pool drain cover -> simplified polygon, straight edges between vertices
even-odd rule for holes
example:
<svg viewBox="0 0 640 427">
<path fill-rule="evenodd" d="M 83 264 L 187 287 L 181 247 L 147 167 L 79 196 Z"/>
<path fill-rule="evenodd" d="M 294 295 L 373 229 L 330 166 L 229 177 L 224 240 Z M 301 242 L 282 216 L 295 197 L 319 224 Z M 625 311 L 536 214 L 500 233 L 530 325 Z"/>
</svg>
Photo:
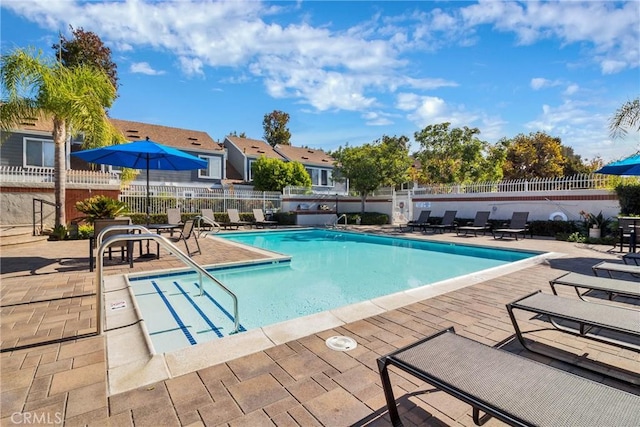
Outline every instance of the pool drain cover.
<svg viewBox="0 0 640 427">
<path fill-rule="evenodd" d="M 332 336 L 326 340 L 326 344 L 330 349 L 338 351 L 348 351 L 353 349 L 357 347 L 357 342 L 353 339 L 349 337 L 343 336 Z"/>
</svg>

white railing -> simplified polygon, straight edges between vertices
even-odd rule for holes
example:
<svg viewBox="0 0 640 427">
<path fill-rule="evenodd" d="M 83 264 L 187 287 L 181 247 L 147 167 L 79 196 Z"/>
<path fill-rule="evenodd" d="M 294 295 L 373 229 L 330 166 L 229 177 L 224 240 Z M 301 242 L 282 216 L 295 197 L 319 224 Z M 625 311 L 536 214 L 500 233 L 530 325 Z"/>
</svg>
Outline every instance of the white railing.
<svg viewBox="0 0 640 427">
<path fill-rule="evenodd" d="M 180 208 L 182 213 L 200 213 L 203 208 L 211 209 L 215 212 L 224 212 L 229 208 L 234 208 L 242 212 L 251 212 L 253 208 L 259 208 L 263 210 L 275 211 L 281 209 L 281 194 L 277 192 L 266 192 L 232 189 L 215 189 L 199 187 L 179 187 L 157 186 L 151 185 L 149 189 L 150 199 L 150 214 L 165 213 L 168 208 Z M 130 212 L 145 213 L 146 209 L 147 188 L 143 185 L 131 185 L 122 189 L 119 198 L 122 202 L 126 203 Z"/>
<path fill-rule="evenodd" d="M 629 181 L 637 181 L 637 178 L 597 174 L 580 174 L 564 177 L 531 179 L 529 180 L 511 180 L 465 184 L 437 184 L 414 189 L 411 191 L 414 195 L 437 194 L 489 193 L 504 192 L 545 192 L 562 191 L 578 189 L 602 189 L 613 188 L 617 183 L 621 183 Z"/>
<path fill-rule="evenodd" d="M 302 195 L 315 196 L 346 196 L 359 197 L 359 193 L 354 190 L 337 190 L 329 188 L 325 189 L 320 189 L 316 188 L 312 189 L 306 187 L 288 186 L 283 189 L 283 195 L 286 196 Z M 390 187 L 382 187 L 368 194 L 372 197 L 379 196 L 390 197 L 393 193 L 393 189 Z"/>
<path fill-rule="evenodd" d="M 4 183 L 53 183 L 55 180 L 55 173 L 53 168 L 46 168 L 40 167 L 26 168 L 18 166 L 0 166 L 0 180 Z M 102 185 L 118 185 L 120 181 L 119 175 L 115 173 L 85 170 L 67 170 L 66 175 L 66 183 Z"/>
</svg>

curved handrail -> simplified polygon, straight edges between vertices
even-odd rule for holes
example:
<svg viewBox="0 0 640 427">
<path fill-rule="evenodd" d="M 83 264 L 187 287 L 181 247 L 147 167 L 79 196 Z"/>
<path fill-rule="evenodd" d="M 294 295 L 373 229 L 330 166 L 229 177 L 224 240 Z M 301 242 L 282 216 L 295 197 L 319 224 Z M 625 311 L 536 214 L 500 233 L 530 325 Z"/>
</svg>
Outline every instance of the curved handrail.
<svg viewBox="0 0 640 427">
<path fill-rule="evenodd" d="M 103 284 L 102 276 L 104 259 L 104 253 L 108 247 L 115 242 L 122 241 L 154 240 L 161 246 L 197 271 L 199 275 L 200 295 L 202 297 L 204 290 L 202 284 L 202 275 L 206 276 L 216 284 L 232 298 L 234 306 L 234 330 L 231 334 L 239 332 L 240 326 L 239 319 L 238 300 L 236 295 L 217 279 L 183 252 L 171 242 L 164 237 L 154 233 L 147 233 L 143 234 L 118 234 L 109 237 L 101 243 L 98 250 L 96 274 L 97 284 L 96 294 L 98 310 L 97 329 L 101 335 L 104 331 L 103 325 L 104 311 L 104 306 L 102 302 Z M 105 228 L 99 235 L 98 240 L 102 238 L 104 232 L 112 231 L 116 229 L 136 229 L 149 232 L 145 227 L 137 225 L 116 225 Z"/>
<path fill-rule="evenodd" d="M 222 230 L 222 226 L 217 222 L 213 219 L 210 218 L 203 215 L 199 215 L 195 217 L 195 225 L 198 230 L 199 230 L 199 234 L 202 234 L 201 230 L 200 232 L 201 227 L 201 223 L 205 222 L 204 223 L 212 225 L 216 230 L 217 231 L 210 231 L 207 233 L 217 233 Z"/>
</svg>

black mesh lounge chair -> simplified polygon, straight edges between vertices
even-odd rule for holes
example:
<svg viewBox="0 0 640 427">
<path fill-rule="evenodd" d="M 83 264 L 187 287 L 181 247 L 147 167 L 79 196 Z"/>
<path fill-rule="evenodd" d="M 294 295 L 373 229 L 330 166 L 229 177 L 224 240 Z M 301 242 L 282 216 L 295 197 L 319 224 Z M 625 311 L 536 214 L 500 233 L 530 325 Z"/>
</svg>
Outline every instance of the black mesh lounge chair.
<svg viewBox="0 0 640 427">
<path fill-rule="evenodd" d="M 494 239 L 501 239 L 508 235 L 516 238 L 514 239 L 518 241 L 518 234 L 522 234 L 523 238 L 524 238 L 528 229 L 527 219 L 528 219 L 529 212 L 514 212 L 510 221 L 507 227 L 499 228 L 492 231 Z"/>
<path fill-rule="evenodd" d="M 490 231 L 490 226 L 488 221 L 490 215 L 490 211 L 477 211 L 473 222 L 464 226 L 459 226 L 457 229 L 457 234 L 464 233 L 465 236 L 472 232 L 475 237 L 480 230 L 485 236 L 486 231 Z"/>
<path fill-rule="evenodd" d="M 637 243 L 638 235 L 640 232 L 640 219 L 632 217 L 618 217 L 618 241 L 616 246 L 620 245 L 619 251 L 622 253 L 626 244 L 630 252 L 635 252 Z"/>
<path fill-rule="evenodd" d="M 411 228 L 411 232 L 415 230 L 415 228 L 419 228 L 421 229 L 427 225 L 428 225 L 428 222 L 431 211 L 429 210 L 425 210 L 421 211 L 417 219 L 412 221 L 407 222 L 407 227 Z"/>
<path fill-rule="evenodd" d="M 622 256 L 622 259 L 625 264 L 629 264 L 640 265 L 640 253 L 635 253 L 631 252 L 626 254 Z"/>
<path fill-rule="evenodd" d="M 432 229 L 434 232 L 439 231 L 440 233 L 444 233 L 444 231 L 448 230 L 452 231 L 456 227 L 455 218 L 457 211 L 448 210 L 444 213 L 441 224 L 429 224 L 425 226 L 425 229 L 428 228 Z"/>
<path fill-rule="evenodd" d="M 262 209 L 253 209 L 254 220 L 255 218 L 254 224 L 256 228 L 268 226 L 276 228 L 279 222 L 271 220 L 266 220 L 263 212 Z"/>
<path fill-rule="evenodd" d="M 610 278 L 614 278 L 614 272 L 619 273 L 630 274 L 635 277 L 640 277 L 640 266 L 634 265 L 622 264 L 611 262 L 603 261 L 591 267 L 595 275 L 599 277 L 599 272 L 606 272 Z"/>
<path fill-rule="evenodd" d="M 456 334 L 452 327 L 377 359 L 378 366 L 391 421 L 394 426 L 402 426 L 391 385 L 388 366 L 393 366 L 472 406 L 475 425 L 481 425 L 492 416 L 512 426 L 551 426 L 564 425 L 587 426 L 637 426 L 640 421 L 640 396 L 635 395 L 521 356 L 488 346 Z"/>
<path fill-rule="evenodd" d="M 553 330 L 635 351 L 640 351 L 640 312 L 634 309 L 630 309 L 608 304 L 599 304 L 547 294 L 537 291 L 510 303 L 506 306 L 518 339 L 525 349 L 572 364 L 578 363 L 580 367 L 636 384 L 640 384 L 640 376 L 622 372 L 618 369 L 612 369 L 608 366 L 603 367 L 599 364 L 584 363 L 581 356 L 573 353 L 554 351 L 544 351 L 546 347 L 531 339 L 526 340 L 515 315 L 515 311 L 524 311 L 547 319 L 549 327 L 543 327 L 542 330 Z M 541 331 L 540 326 L 536 321 L 535 332 Z"/>
<path fill-rule="evenodd" d="M 625 280 L 585 275 L 577 273 L 571 272 L 551 280 L 549 283 L 555 296 L 557 295 L 556 286 L 566 286 L 573 287 L 580 299 L 588 302 L 592 300 L 585 299 L 585 295 L 591 291 L 600 291 L 605 292 L 610 300 L 617 296 L 632 298 L 640 298 L 640 282 L 629 281 Z"/>
</svg>

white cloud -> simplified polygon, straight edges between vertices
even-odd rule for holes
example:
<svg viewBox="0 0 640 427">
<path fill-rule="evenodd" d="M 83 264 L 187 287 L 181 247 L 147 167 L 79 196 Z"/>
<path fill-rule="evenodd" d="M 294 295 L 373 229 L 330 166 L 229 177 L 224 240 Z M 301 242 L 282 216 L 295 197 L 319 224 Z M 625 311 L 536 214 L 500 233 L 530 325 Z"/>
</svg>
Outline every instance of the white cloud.
<svg viewBox="0 0 640 427">
<path fill-rule="evenodd" d="M 422 129 L 428 125 L 433 124 L 447 122 L 451 123 L 453 127 L 474 126 L 481 116 L 478 114 L 467 112 L 463 106 L 456 106 L 448 105 L 443 98 L 438 97 L 418 95 L 413 93 L 399 93 L 396 98 L 396 108 L 407 112 L 407 119 L 414 123 L 418 129 Z"/>
<path fill-rule="evenodd" d="M 138 73 L 148 75 L 161 75 L 166 73 L 163 71 L 153 69 L 147 62 L 138 62 L 136 63 L 132 63 L 129 70 L 133 73 Z"/>
<path fill-rule="evenodd" d="M 365 113 L 362 115 L 365 120 L 367 125 L 372 126 L 388 126 L 394 124 L 393 120 L 390 119 L 391 115 L 383 112 L 374 112 L 370 111 Z"/>
</svg>

